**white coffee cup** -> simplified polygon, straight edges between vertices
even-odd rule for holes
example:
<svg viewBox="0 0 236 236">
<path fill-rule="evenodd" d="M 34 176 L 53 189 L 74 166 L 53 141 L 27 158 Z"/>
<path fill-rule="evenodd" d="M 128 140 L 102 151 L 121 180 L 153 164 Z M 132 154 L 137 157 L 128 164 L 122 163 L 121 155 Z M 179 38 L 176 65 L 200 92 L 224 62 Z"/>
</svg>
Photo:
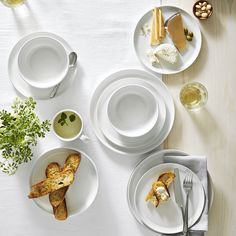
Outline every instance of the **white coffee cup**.
<svg viewBox="0 0 236 236">
<path fill-rule="evenodd" d="M 52 126 L 54 133 L 60 140 L 65 141 L 73 141 L 77 139 L 78 137 L 82 142 L 86 142 L 90 139 L 85 135 L 83 133 L 83 121 L 79 113 L 74 110 L 70 109 L 64 109 L 55 114 L 55 115 L 52 120 Z"/>
<path fill-rule="evenodd" d="M 62 44 L 57 40 L 53 38 L 43 36 L 31 39 L 24 43 L 19 52 L 18 59 L 18 64 L 19 72 L 22 78 L 30 85 L 37 88 L 49 88 L 54 86 L 58 84 L 65 78 L 69 68 L 69 56 L 66 50 Z"/>
</svg>

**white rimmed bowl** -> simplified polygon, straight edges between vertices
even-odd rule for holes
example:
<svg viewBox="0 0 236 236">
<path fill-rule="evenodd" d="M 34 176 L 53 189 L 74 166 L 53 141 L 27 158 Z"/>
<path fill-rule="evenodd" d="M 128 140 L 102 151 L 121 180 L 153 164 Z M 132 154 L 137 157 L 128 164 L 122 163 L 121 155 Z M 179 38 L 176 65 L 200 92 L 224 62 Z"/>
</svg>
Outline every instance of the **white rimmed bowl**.
<svg viewBox="0 0 236 236">
<path fill-rule="evenodd" d="M 143 86 L 134 84 L 130 84 L 119 88 L 113 92 L 109 100 L 107 110 L 108 119 L 115 130 L 120 134 L 124 136 L 133 138 L 142 136 L 146 134 L 152 130 L 156 123 L 158 118 L 158 106 L 154 94 L 147 88 Z"/>
<path fill-rule="evenodd" d="M 29 182 L 30 187 L 34 184 L 46 178 L 45 175 L 45 170 L 48 164 L 52 162 L 57 162 L 61 166 L 63 166 L 66 159 L 69 154 L 76 153 L 80 152 L 82 159 L 81 157 L 81 162 L 75 175 L 74 183 L 70 185 L 65 197 L 67 206 L 68 214 L 69 217 L 75 215 L 80 214 L 88 209 L 94 201 L 97 195 L 98 190 L 99 186 L 98 173 L 96 166 L 89 156 L 83 152 L 77 149 L 70 147 L 56 147 L 45 152 L 37 159 L 32 170 Z M 53 214 L 53 210 L 51 204 L 50 204 L 48 195 L 42 197 L 33 199 L 34 203 L 43 210 L 48 213 Z"/>
<path fill-rule="evenodd" d="M 60 83 L 66 76 L 68 72 L 69 64 L 69 58 L 65 48 L 59 41 L 50 37 L 43 37 L 37 37 L 29 40 L 24 43 L 19 52 L 18 59 L 18 66 L 21 77 L 30 85 L 37 88 L 49 88 L 54 86 Z"/>
</svg>

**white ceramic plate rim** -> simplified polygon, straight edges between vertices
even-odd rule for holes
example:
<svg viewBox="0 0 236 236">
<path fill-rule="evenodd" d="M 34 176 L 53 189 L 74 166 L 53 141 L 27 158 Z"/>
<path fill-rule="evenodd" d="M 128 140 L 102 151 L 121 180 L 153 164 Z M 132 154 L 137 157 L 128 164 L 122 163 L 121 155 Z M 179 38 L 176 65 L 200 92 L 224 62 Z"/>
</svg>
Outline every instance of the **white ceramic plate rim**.
<svg viewBox="0 0 236 236">
<path fill-rule="evenodd" d="M 69 213 L 68 218 L 75 216 L 80 215 L 86 211 L 95 201 L 96 198 L 98 194 L 99 188 L 99 179 L 98 170 L 93 160 L 84 152 L 79 149 L 73 147 L 65 146 L 59 146 L 52 148 L 48 149 L 41 153 L 34 163 L 33 165 L 29 179 L 29 189 L 31 189 L 32 183 L 33 185 L 32 180 L 33 174 L 39 160 L 48 153 L 54 150 L 66 149 L 77 152 L 81 153 L 83 156 L 87 158 L 87 159 L 92 165 L 96 173 L 96 179 L 97 181 L 96 186 L 97 184 L 96 194 L 95 194 L 93 199 L 90 204 L 86 208 L 79 212 L 70 214 Z M 42 211 L 52 215 L 53 214 L 49 212 L 42 208 L 40 204 L 34 199 L 32 199 L 33 201 Z"/>
<path fill-rule="evenodd" d="M 17 57 L 20 48 L 26 40 L 36 37 L 41 36 L 48 36 L 56 39 L 60 41 L 66 49 L 68 53 L 68 54 L 74 50 L 70 47 L 70 46 L 64 39 L 59 36 L 52 33 L 46 32 L 35 32 L 30 34 L 29 34 L 22 37 L 13 47 L 10 52 L 8 59 L 8 71 L 9 79 L 16 90 L 18 92 L 25 97 L 27 97 L 31 96 L 36 99 L 50 99 L 50 95 L 52 91 L 52 88 L 45 89 L 41 89 L 35 88 L 27 84 L 21 77 L 18 70 L 17 65 Z M 73 83 L 77 73 L 77 66 L 72 66 L 74 67 L 69 68 L 68 72 L 65 78 L 61 83 L 56 96 L 58 96 L 68 89 L 69 86 Z"/>
<path fill-rule="evenodd" d="M 90 103 L 90 120 L 94 131 L 97 137 L 103 145 L 112 150 L 118 153 L 123 154 L 135 155 L 139 154 L 143 154 L 148 152 L 156 148 L 165 140 L 169 133 L 172 128 L 174 122 L 175 112 L 173 99 L 169 92 L 167 87 L 166 86 L 157 76 L 143 70 L 137 69 L 125 69 L 114 72 L 105 78 L 96 88 L 92 94 L 92 97 Z M 132 151 L 126 148 L 116 147 L 112 146 L 106 139 L 103 134 L 96 126 L 94 123 L 94 115 L 95 117 L 97 106 L 96 108 L 97 103 L 103 92 L 103 88 L 106 88 L 108 84 L 119 79 L 121 77 L 125 75 L 130 75 L 133 77 L 134 73 L 136 75 L 142 75 L 148 78 L 156 83 L 163 88 L 168 96 L 169 94 L 169 120 L 167 124 L 165 122 L 164 128 L 166 129 L 165 134 L 159 142 L 154 146 L 149 148 L 150 149 Z M 157 86 L 152 86 L 155 87 Z"/>
<path fill-rule="evenodd" d="M 174 149 L 166 149 L 162 150 L 155 152 L 138 163 L 132 172 L 128 181 L 127 188 L 127 195 L 126 195 L 129 208 L 131 213 L 137 222 L 146 227 L 143 223 L 139 218 L 135 211 L 135 207 L 133 205 L 133 201 L 130 199 L 132 198 L 131 187 L 133 179 L 138 172 L 139 174 L 140 169 L 142 169 L 143 165 L 145 165 L 151 160 L 158 160 L 161 158 L 160 157 L 168 155 L 179 155 L 179 156 L 183 155 L 187 157 L 189 154 L 186 153 L 182 151 Z M 213 204 L 214 198 L 214 196 L 213 181 L 208 171 L 208 210 L 210 210 Z M 144 173 L 140 176 L 140 177 L 137 182 L 137 184 L 140 178 L 141 178 Z M 160 164 L 162 163 L 156 163 L 158 164 L 153 164 L 155 165 Z M 148 229 L 152 230 L 153 231 L 152 229 L 148 227 Z M 151 166 L 148 170 L 151 168 L 152 168 Z"/>
<path fill-rule="evenodd" d="M 140 184 L 143 180 L 148 175 L 155 170 L 163 167 L 168 166 L 169 169 L 177 168 L 180 170 L 186 170 L 191 173 L 193 174 L 195 180 L 197 180 L 198 189 L 199 187 L 200 189 L 202 198 L 200 200 L 200 207 L 195 214 L 197 214 L 194 219 L 192 224 L 189 224 L 189 227 L 193 226 L 198 220 L 201 216 L 205 206 L 205 194 L 204 189 L 197 175 L 191 170 L 185 166 L 175 163 L 165 163 L 161 164 L 154 166 L 142 175 L 142 176 L 139 180 L 135 189 L 135 193 L 134 194 L 136 199 L 137 194 L 137 190 Z M 180 233 L 181 231 L 182 226 L 181 225 L 179 230 L 176 229 L 176 230 L 173 229 L 171 230 L 167 228 L 165 230 L 156 230 L 150 226 L 147 222 L 146 224 L 145 219 L 142 219 L 142 216 L 140 219 L 144 225 L 145 225 L 149 228 L 150 228 L 154 231 L 164 234 L 173 234 Z M 136 200 L 135 202 L 135 207 L 136 211 L 138 211 L 136 203 Z M 159 227 L 160 228 L 164 228 L 163 226 L 161 227 Z M 190 218 L 191 218 L 190 214 L 189 217 Z M 158 226 L 156 226 L 157 228 L 158 228 Z M 150 223 L 153 224 L 155 223 Z"/>
<path fill-rule="evenodd" d="M 140 30 L 139 26 L 144 17 L 145 17 L 148 13 L 149 15 L 151 10 L 148 11 L 141 17 L 136 25 L 133 35 L 133 42 L 136 55 L 142 64 L 146 67 L 152 71 L 162 74 L 175 74 L 185 70 L 192 65 L 197 58 L 200 52 L 202 43 L 202 38 L 201 33 L 197 20 L 190 15 L 189 13 L 182 9 L 178 7 L 169 5 L 161 5 L 160 8 L 169 8 L 176 9 L 176 12 L 181 11 L 185 14 L 189 16 L 192 20 L 195 26 L 195 30 L 197 30 L 200 38 L 196 39 L 200 41 L 199 46 L 196 50 L 195 55 L 189 63 L 185 63 L 185 65 L 182 69 L 178 69 L 171 71 L 166 72 L 161 69 L 162 68 L 154 67 L 150 64 L 152 63 L 148 63 L 146 59 L 146 61 L 141 59 L 138 54 L 136 42 L 136 35 L 139 35 L 138 31 Z"/>
</svg>

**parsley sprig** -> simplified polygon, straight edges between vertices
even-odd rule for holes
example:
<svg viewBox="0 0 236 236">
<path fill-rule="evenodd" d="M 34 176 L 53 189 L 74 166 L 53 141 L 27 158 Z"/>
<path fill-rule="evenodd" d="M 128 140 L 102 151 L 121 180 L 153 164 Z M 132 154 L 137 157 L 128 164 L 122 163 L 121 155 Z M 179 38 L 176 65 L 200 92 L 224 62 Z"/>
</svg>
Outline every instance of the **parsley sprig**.
<svg viewBox="0 0 236 236">
<path fill-rule="evenodd" d="M 33 154 L 31 148 L 37 145 L 37 138 L 44 138 L 47 131 L 49 131 L 50 121 L 46 120 L 41 122 L 37 115 L 34 112 L 36 104 L 33 98 L 29 97 L 27 100 L 23 100 L 16 98 L 11 107 L 13 112 L 8 112 L 5 110 L 0 111 L 0 169 L 4 172 L 10 175 L 15 173 L 21 163 L 26 163 L 32 159 Z"/>
<path fill-rule="evenodd" d="M 68 118 L 67 114 L 64 112 L 62 112 L 61 115 L 60 119 L 58 121 L 59 125 L 60 123 L 62 127 L 63 126 L 66 124 L 68 126 L 67 118 Z M 69 117 L 69 120 L 71 123 L 75 121 L 76 117 L 75 114 L 71 114 Z"/>
</svg>

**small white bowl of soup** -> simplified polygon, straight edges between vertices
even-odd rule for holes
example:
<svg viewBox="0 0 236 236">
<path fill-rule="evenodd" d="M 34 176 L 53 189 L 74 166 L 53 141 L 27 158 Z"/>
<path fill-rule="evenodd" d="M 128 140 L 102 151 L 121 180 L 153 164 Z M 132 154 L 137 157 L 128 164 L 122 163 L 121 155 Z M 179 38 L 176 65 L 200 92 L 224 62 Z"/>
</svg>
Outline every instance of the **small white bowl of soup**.
<svg viewBox="0 0 236 236">
<path fill-rule="evenodd" d="M 73 141 L 78 138 L 83 141 L 89 140 L 87 136 L 83 134 L 83 121 L 79 113 L 74 110 L 70 109 L 66 109 L 58 112 L 54 117 L 52 123 L 52 125 L 54 133 L 60 140 L 65 141 Z"/>
</svg>

